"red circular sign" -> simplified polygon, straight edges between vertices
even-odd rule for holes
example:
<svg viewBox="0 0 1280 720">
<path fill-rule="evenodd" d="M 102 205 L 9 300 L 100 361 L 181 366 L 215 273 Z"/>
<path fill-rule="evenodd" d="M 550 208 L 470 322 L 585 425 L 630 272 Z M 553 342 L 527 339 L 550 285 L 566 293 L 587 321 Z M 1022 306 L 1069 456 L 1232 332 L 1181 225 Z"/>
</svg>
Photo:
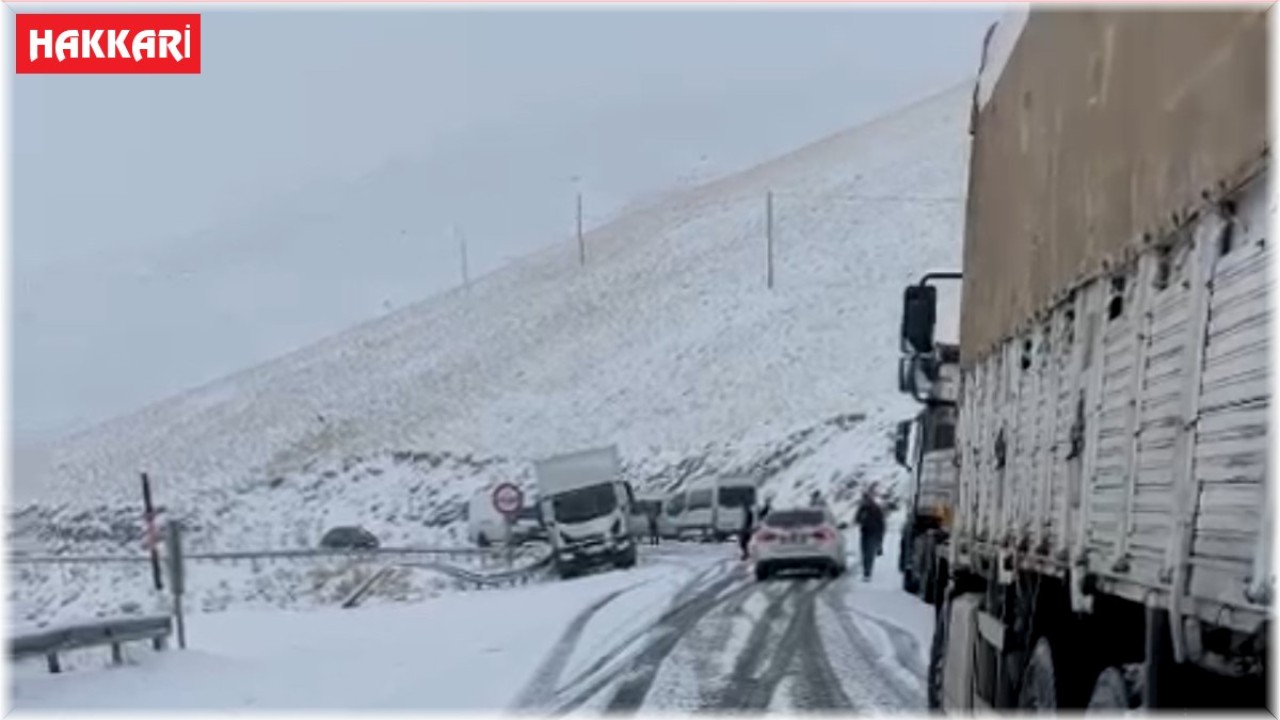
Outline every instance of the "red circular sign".
<svg viewBox="0 0 1280 720">
<path fill-rule="evenodd" d="M 503 483 L 495 487 L 492 493 L 493 506 L 499 513 L 510 516 L 517 514 L 523 505 L 523 494 L 519 487 L 511 483 Z"/>
</svg>

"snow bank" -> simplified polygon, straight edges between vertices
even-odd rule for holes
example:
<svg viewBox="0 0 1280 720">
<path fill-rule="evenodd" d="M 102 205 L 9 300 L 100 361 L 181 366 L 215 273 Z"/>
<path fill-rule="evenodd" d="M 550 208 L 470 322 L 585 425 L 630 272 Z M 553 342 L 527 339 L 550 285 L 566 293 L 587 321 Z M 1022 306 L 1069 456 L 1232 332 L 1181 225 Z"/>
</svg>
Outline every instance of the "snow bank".
<svg viewBox="0 0 1280 720">
<path fill-rule="evenodd" d="M 610 592 L 680 574 L 678 567 L 661 566 L 501 592 L 457 594 L 414 605 L 306 612 L 240 610 L 192 617 L 188 629 L 188 651 L 156 653 L 142 646 L 130 649 L 131 668 L 122 673 L 105 666 L 106 651 L 74 660 L 61 675 L 50 675 L 37 660 L 13 665 L 13 705 L 16 709 L 167 710 L 331 710 L 503 710 L 535 671 L 563 628 L 590 603 Z M 660 590 L 649 599 L 658 604 L 666 599 Z"/>
</svg>

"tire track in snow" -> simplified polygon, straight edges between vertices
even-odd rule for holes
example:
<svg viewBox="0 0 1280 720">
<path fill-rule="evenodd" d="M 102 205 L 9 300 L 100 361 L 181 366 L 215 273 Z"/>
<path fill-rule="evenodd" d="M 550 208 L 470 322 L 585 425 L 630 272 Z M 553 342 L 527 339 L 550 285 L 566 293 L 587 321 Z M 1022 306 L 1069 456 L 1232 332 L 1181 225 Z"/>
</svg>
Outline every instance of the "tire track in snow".
<svg viewBox="0 0 1280 720">
<path fill-rule="evenodd" d="M 852 707 L 831 666 L 819 633 L 815 615 L 816 600 L 831 586 L 829 579 L 816 582 L 808 581 L 794 585 L 770 609 L 775 616 L 774 621 L 760 624 L 740 656 L 728 683 L 715 706 L 704 709 L 765 711 L 769 708 L 783 679 L 793 674 L 797 666 L 800 671 L 795 680 L 794 694 L 800 710 L 845 710 Z M 771 651 L 767 651 L 765 641 L 780 625 L 782 629 Z M 777 618 L 788 603 L 792 608 L 790 614 Z"/>
<path fill-rule="evenodd" d="M 671 692 L 690 694 L 691 709 L 719 711 L 767 711 L 785 680 L 796 711 L 869 712 L 880 710 L 924 710 L 923 685 L 903 679 L 905 673 L 918 678 L 917 669 L 906 664 L 916 645 L 907 632 L 847 607 L 837 590 L 843 581 L 753 582 L 738 564 L 724 561 L 694 576 L 674 597 L 669 607 L 651 624 L 625 636 L 559 688 L 554 686 L 577 642 L 576 636 L 557 664 L 546 663 L 530 687 L 542 681 L 541 694 L 532 696 L 536 703 L 523 703 L 524 709 L 550 708 L 558 716 L 604 700 L 602 712 L 630 714 L 644 709 L 661 670 L 678 671 L 668 661 L 679 647 L 698 656 L 727 650 L 723 631 L 713 631 L 711 620 L 739 613 L 749 599 L 765 597 L 767 604 L 734 658 L 728 676 L 705 693 L 702 686 L 709 678 L 698 681 L 698 690 L 670 688 Z M 892 637 L 893 655 L 887 658 L 859 624 L 865 617 Z M 598 612 L 589 608 L 583 626 Z"/>
<path fill-rule="evenodd" d="M 891 665 L 886 665 L 880 656 L 872 651 L 872 642 L 852 619 L 852 615 L 841 599 L 828 594 L 823 598 L 840 633 L 837 638 L 846 641 L 839 644 L 848 662 L 850 673 L 843 674 L 856 682 L 858 689 L 871 696 L 876 705 L 886 709 L 922 710 L 926 707 L 923 683 L 907 683 L 897 671 L 906 671 L 894 659 Z M 837 650 L 829 644 L 828 650 Z"/>
<path fill-rule="evenodd" d="M 708 594 L 714 594 L 730 584 L 733 579 L 728 571 L 733 570 L 728 563 L 720 563 L 703 571 L 687 582 L 674 596 L 670 607 L 665 611 L 651 624 L 629 634 L 562 685 L 558 692 L 563 693 L 593 676 L 635 643 L 653 631 L 654 627 L 679 613 Z"/>
<path fill-rule="evenodd" d="M 660 617 L 644 634 L 646 642 L 636 653 L 576 693 L 556 710 L 556 716 L 571 712 L 597 695 L 610 685 L 621 680 L 608 702 L 607 710 L 611 712 L 628 712 L 640 709 L 663 662 L 686 633 L 706 615 L 743 592 L 753 589 L 751 584 L 744 583 L 745 577 L 742 573 L 733 573 L 708 585 L 692 596 L 679 602 Z M 621 653 L 613 652 L 614 657 Z"/>
<path fill-rule="evenodd" d="M 891 622 L 880 618 L 856 608 L 848 608 L 856 615 L 874 624 L 885 632 L 894 648 L 895 659 L 902 667 L 922 681 L 927 679 L 927 669 L 921 662 L 919 643 L 914 634 Z"/>
<path fill-rule="evenodd" d="M 799 671 L 792 687 L 792 698 L 796 710 L 825 711 L 864 712 L 865 708 L 853 702 L 845 692 L 832 665 L 826 642 L 822 637 L 816 617 L 817 595 L 806 596 L 800 611 L 804 616 L 801 621 L 801 632 L 796 644 L 800 648 Z"/>
<path fill-rule="evenodd" d="M 646 584 L 653 580 L 645 580 L 614 591 L 607 594 L 586 607 L 575 616 L 514 702 L 514 707 L 527 709 L 546 706 L 554 697 L 554 688 L 578 643 L 585 628 L 592 618 L 605 607 L 623 594 Z"/>
<path fill-rule="evenodd" d="M 772 694 L 772 686 L 761 700 L 760 686 L 763 680 L 757 677 L 757 672 L 768 654 L 765 650 L 766 641 L 776 634 L 777 627 L 785 621 L 774 655 L 775 661 L 779 654 L 786 654 L 788 664 L 794 648 L 788 638 L 794 634 L 794 626 L 799 614 L 793 611 L 789 618 L 784 612 L 784 607 L 788 600 L 800 594 L 802 589 L 800 585 L 791 583 L 771 599 L 737 658 L 725 685 L 718 694 L 717 698 L 707 707 L 727 710 L 760 709 L 767 706 Z M 777 587 L 778 583 L 767 583 L 761 587 Z M 775 685 L 781 678 L 780 673 Z"/>
</svg>

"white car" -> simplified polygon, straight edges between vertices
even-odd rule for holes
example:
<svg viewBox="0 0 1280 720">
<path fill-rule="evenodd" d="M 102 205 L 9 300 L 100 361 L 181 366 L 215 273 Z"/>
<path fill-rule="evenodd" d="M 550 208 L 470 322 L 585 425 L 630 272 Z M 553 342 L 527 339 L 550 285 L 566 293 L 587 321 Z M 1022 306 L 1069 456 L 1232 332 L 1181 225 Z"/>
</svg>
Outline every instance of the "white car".
<svg viewBox="0 0 1280 720">
<path fill-rule="evenodd" d="M 796 570 L 818 571 L 836 578 L 847 570 L 846 544 L 844 533 L 826 508 L 802 507 L 772 510 L 761 522 L 750 540 L 749 553 L 754 563 L 756 578 L 763 581 L 780 572 Z"/>
</svg>

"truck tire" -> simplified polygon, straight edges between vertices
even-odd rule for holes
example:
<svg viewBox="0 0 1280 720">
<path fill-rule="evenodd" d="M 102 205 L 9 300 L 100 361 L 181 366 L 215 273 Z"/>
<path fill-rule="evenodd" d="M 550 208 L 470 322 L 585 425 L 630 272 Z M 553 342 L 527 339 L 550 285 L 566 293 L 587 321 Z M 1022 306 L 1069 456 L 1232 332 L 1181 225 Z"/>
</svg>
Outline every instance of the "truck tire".
<svg viewBox="0 0 1280 720">
<path fill-rule="evenodd" d="M 944 666 L 947 649 L 947 638 L 951 609 L 951 600 L 944 600 L 938 608 L 935 623 L 935 627 L 932 639 L 926 680 L 927 702 L 928 710 L 942 710 Z"/>
<path fill-rule="evenodd" d="M 1027 710 L 1054 711 L 1059 707 L 1057 677 L 1051 644 L 1047 638 L 1041 637 L 1036 642 L 1022 674 L 1022 681 L 1017 700 L 1017 708 Z"/>
<path fill-rule="evenodd" d="M 1102 670 L 1095 682 L 1086 711 L 1109 713 L 1137 708 L 1141 705 L 1140 694 L 1137 684 L 1129 679 L 1120 667 L 1111 666 Z"/>
<path fill-rule="evenodd" d="M 754 573 L 757 581 L 762 582 L 767 581 L 771 574 L 767 566 L 761 563 L 756 565 Z"/>
<path fill-rule="evenodd" d="M 919 583 L 911 568 L 907 567 L 901 571 L 902 577 L 902 588 L 904 592 L 914 595 L 919 591 Z"/>
<path fill-rule="evenodd" d="M 922 558 L 919 568 L 921 577 L 920 586 L 920 597 L 927 604 L 936 605 L 939 582 L 936 557 L 936 542 L 933 535 L 926 533 L 921 540 L 923 546 L 921 554 Z"/>
<path fill-rule="evenodd" d="M 900 544 L 899 557 L 899 563 L 902 576 L 902 588 L 904 592 L 914 595 L 918 594 L 920 585 L 918 569 L 915 563 L 915 538 L 904 534 Z"/>
<path fill-rule="evenodd" d="M 634 544 L 628 548 L 628 550 L 624 552 L 618 561 L 617 566 L 622 569 L 629 569 L 634 567 L 637 563 L 637 550 Z"/>
</svg>

